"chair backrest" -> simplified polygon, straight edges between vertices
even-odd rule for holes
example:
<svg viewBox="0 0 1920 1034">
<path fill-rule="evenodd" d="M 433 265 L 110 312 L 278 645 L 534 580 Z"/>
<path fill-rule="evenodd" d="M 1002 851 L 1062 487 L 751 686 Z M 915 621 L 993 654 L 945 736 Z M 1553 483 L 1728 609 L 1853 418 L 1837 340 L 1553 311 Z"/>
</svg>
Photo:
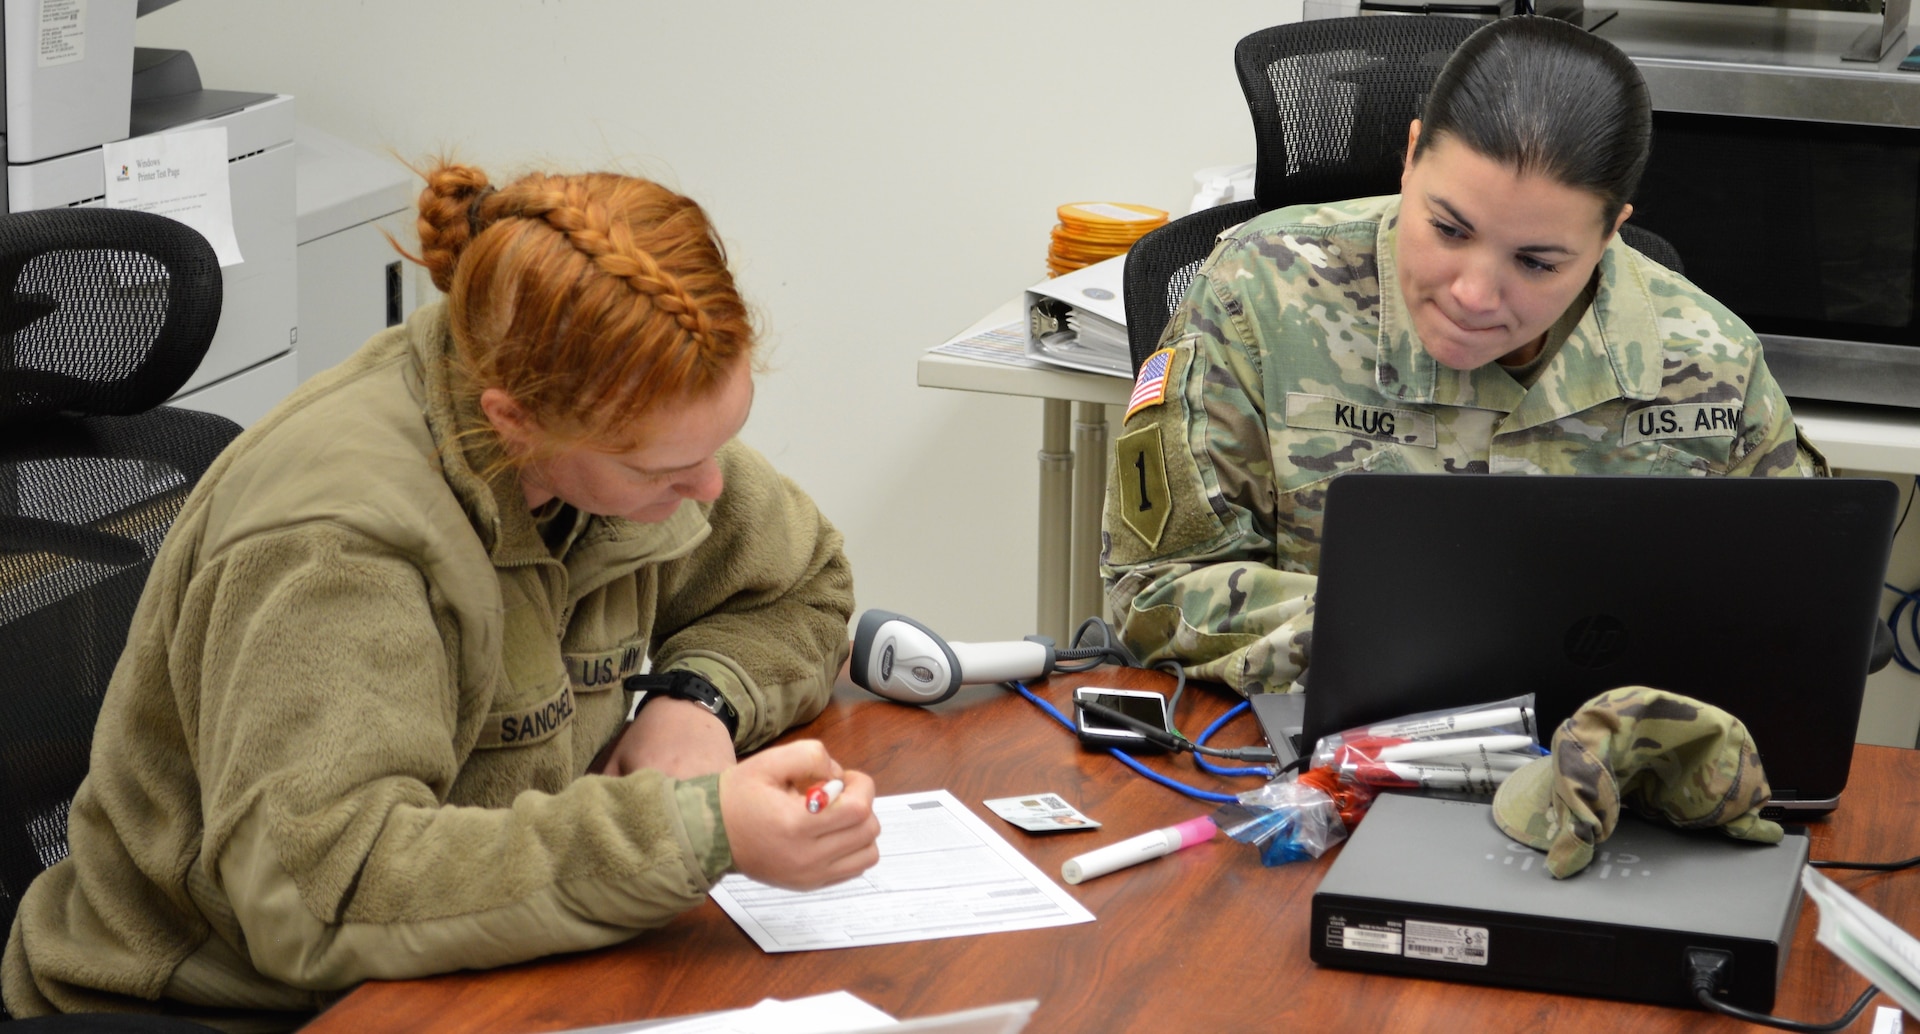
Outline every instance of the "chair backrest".
<svg viewBox="0 0 1920 1034">
<path fill-rule="evenodd" d="M 1256 139 L 1255 197 L 1263 211 L 1293 204 L 1397 193 L 1410 121 L 1419 117 L 1427 94 L 1441 68 L 1458 44 L 1484 23 L 1474 19 L 1425 15 L 1352 17 L 1305 21 L 1271 27 L 1248 35 L 1235 47 L 1235 65 L 1252 117 Z"/>
<path fill-rule="evenodd" d="M 1155 349 L 1171 314 L 1185 296 L 1199 266 L 1212 251 L 1218 234 L 1258 214 L 1263 209 L 1253 200 L 1214 207 L 1180 217 L 1142 236 L 1128 251 L 1124 273 L 1123 296 L 1130 354 L 1134 372 Z"/>
<path fill-rule="evenodd" d="M 66 854 L 67 808 L 87 769 L 94 723 L 157 549 L 191 488 L 240 428 L 223 417 L 156 405 L 176 392 L 200 363 L 218 323 L 222 282 L 218 262 L 206 240 L 182 223 L 141 212 L 69 209 L 0 216 L 0 674 L 0 921 L 10 925 L 20 894 L 38 873 Z"/>
<path fill-rule="evenodd" d="M 1435 16 L 1381 16 L 1317 20 L 1279 25 L 1247 35 L 1235 48 L 1235 65 L 1255 127 L 1256 163 L 1255 199 L 1194 213 L 1143 236 L 1128 254 L 1125 291 L 1130 350 L 1135 368 L 1156 348 L 1166 322 L 1220 232 L 1266 210 L 1299 203 L 1336 200 L 1397 192 L 1408 124 L 1418 116 L 1433 79 L 1459 42 L 1481 25 L 1476 20 Z"/>
<path fill-rule="evenodd" d="M 1619 232 L 1623 241 L 1644 255 L 1677 273 L 1684 275 L 1682 260 L 1676 248 L 1665 238 L 1630 221 L 1621 224 Z"/>
</svg>

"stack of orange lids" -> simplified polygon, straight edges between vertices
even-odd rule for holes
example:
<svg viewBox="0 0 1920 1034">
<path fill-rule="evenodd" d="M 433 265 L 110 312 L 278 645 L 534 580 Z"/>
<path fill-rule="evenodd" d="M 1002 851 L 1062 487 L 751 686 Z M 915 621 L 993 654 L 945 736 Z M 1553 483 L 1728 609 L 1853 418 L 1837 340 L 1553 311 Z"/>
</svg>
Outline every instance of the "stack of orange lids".
<svg viewBox="0 0 1920 1034">
<path fill-rule="evenodd" d="M 1140 236 L 1168 222 L 1168 212 L 1140 205 L 1105 202 L 1078 202 L 1060 206 L 1056 211 L 1061 222 L 1052 229 L 1048 260 L 1049 276 L 1057 276 L 1125 253 Z"/>
</svg>

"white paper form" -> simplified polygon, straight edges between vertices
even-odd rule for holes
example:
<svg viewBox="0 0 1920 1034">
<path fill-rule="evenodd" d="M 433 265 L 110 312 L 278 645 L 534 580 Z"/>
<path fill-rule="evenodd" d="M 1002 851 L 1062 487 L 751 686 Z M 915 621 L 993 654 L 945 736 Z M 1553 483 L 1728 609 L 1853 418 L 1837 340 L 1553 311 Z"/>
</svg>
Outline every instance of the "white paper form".
<svg viewBox="0 0 1920 1034">
<path fill-rule="evenodd" d="M 789 1000 L 766 999 L 750 1008 L 720 1012 L 668 1023 L 646 1022 L 634 1025 L 591 1028 L 592 1034 L 618 1034 L 625 1031 L 644 1031 L 648 1034 L 840 1034 L 844 1032 L 874 1030 L 897 1026 L 894 1018 L 846 991 Z"/>
<path fill-rule="evenodd" d="M 931 348 L 929 352 L 952 355 L 963 358 L 1038 369 L 1047 368 L 1047 364 L 1026 357 L 1026 326 L 1022 321 L 963 335 Z"/>
<path fill-rule="evenodd" d="M 227 157 L 227 128 L 219 126 L 194 130 L 153 134 L 105 144 L 103 150 L 106 178 L 106 206 L 152 212 L 187 224 L 208 240 L 224 268 L 244 261 L 234 234 Z"/>
<path fill-rule="evenodd" d="M 860 877 L 807 893 L 776 889 L 738 875 L 725 877 L 710 895 L 767 953 L 874 945 L 1092 922 L 1089 912 L 945 790 L 876 798 L 873 808 L 882 828 L 878 843 L 881 861 Z"/>
<path fill-rule="evenodd" d="M 750 1008 L 711 1013 L 682 1019 L 652 1020 L 575 1029 L 566 1034 L 851 1034 L 855 1032 L 884 1031 L 905 1034 L 1019 1034 L 1038 1005 L 1037 1000 L 1016 1001 L 900 1022 L 845 990 L 788 1001 L 766 999 Z"/>
<path fill-rule="evenodd" d="M 1899 1004 L 1909 1014 L 1920 1018 L 1920 941 L 1810 866 L 1802 869 L 1802 885 L 1820 908 L 1816 939 Z"/>
</svg>

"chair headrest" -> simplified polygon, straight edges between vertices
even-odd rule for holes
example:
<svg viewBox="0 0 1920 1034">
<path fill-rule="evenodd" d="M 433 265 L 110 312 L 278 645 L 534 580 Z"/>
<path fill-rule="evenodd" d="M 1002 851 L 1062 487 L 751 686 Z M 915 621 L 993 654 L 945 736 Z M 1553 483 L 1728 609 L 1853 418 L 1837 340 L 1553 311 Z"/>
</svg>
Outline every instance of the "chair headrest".
<svg viewBox="0 0 1920 1034">
<path fill-rule="evenodd" d="M 198 367 L 217 329 L 222 299 L 222 276 L 214 250 L 198 232 L 175 220 L 143 212 L 97 208 L 71 208 L 0 215 L 0 422 L 40 419 L 58 415 L 124 415 L 149 410 L 177 392 Z"/>
</svg>

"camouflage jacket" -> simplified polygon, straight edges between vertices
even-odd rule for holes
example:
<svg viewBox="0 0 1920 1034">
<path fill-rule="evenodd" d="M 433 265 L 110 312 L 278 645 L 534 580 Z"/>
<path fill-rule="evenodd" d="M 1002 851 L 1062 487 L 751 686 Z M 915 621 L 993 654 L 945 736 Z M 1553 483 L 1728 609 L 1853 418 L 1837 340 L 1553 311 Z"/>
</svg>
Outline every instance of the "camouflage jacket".
<svg viewBox="0 0 1920 1034">
<path fill-rule="evenodd" d="M 1233 230 L 1207 259 L 1164 333 L 1164 401 L 1136 405 L 1116 443 L 1105 513 L 1102 556 L 1108 616 L 1144 660 L 1180 659 L 1196 677 L 1225 682 L 1243 693 L 1288 689 L 1306 667 L 1326 484 L 1352 471 L 1571 474 L 1813 475 L 1826 472 L 1823 459 L 1801 438 L 1750 328 L 1698 288 L 1614 238 L 1600 261 L 1585 312 L 1569 312 L 1549 333 L 1552 356 L 1529 389 L 1497 364 L 1460 372 L 1436 364 L 1415 336 L 1395 272 L 1397 195 L 1270 211 Z M 1153 397 L 1150 382 L 1134 393 Z"/>
</svg>

